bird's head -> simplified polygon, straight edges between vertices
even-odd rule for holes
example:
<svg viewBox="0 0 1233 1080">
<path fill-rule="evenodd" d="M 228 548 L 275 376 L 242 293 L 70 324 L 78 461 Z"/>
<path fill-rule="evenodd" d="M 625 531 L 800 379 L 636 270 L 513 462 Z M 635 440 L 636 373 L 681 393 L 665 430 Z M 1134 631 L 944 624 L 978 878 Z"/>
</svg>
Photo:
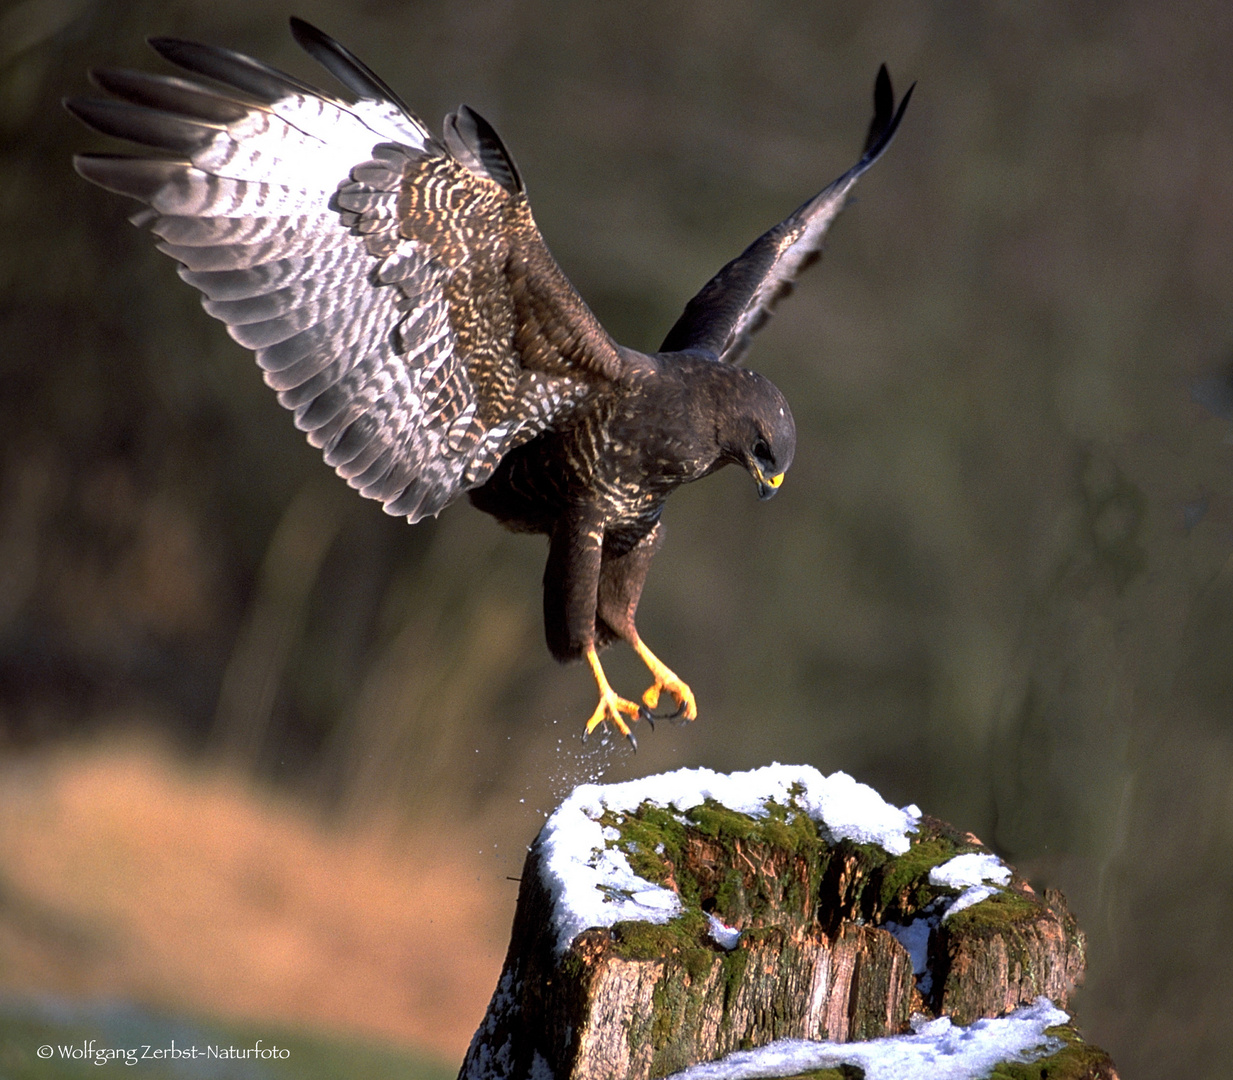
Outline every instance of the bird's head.
<svg viewBox="0 0 1233 1080">
<path fill-rule="evenodd" d="M 771 498 L 779 488 L 794 457 L 796 438 L 794 421 L 786 400 L 778 389 L 767 379 L 746 369 L 740 369 L 740 391 L 737 397 L 737 408 L 732 416 L 729 430 L 725 433 L 724 448 L 729 459 L 744 466 L 755 480 L 761 500 Z"/>
</svg>

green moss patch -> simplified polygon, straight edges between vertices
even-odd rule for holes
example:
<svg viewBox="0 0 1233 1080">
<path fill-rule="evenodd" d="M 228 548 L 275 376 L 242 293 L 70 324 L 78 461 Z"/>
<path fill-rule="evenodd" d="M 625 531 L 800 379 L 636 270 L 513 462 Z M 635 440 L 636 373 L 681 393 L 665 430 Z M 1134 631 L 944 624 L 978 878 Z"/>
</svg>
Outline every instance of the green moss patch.
<svg viewBox="0 0 1233 1080">
<path fill-rule="evenodd" d="M 957 913 L 948 920 L 951 934 L 981 935 L 1014 933 L 1015 925 L 1039 915 L 1040 905 L 1029 896 L 1004 889 L 983 901 Z"/>
<path fill-rule="evenodd" d="M 1047 1029 L 1046 1034 L 1064 1041 L 1066 1045 L 1056 1053 L 1029 1063 L 1004 1063 L 997 1066 L 990 1075 L 990 1080 L 1095 1080 L 1099 1077 L 1113 1076 L 1111 1059 L 1103 1050 L 1085 1043 L 1072 1026 L 1064 1025 Z"/>
<path fill-rule="evenodd" d="M 705 946 L 709 940 L 707 919 L 700 911 L 688 911 L 667 923 L 657 924 L 635 921 L 622 921 L 615 924 L 611 931 L 618 955 L 627 960 L 655 960 Z"/>
<path fill-rule="evenodd" d="M 913 912 L 925 906 L 936 897 L 938 889 L 928 883 L 929 872 L 961 853 L 960 847 L 948 838 L 938 835 L 918 836 L 906 854 L 888 860 L 884 865 L 879 888 L 879 902 L 883 910 L 901 914 Z"/>
<path fill-rule="evenodd" d="M 683 812 L 646 803 L 631 813 L 606 812 L 599 821 L 620 835 L 607 843 L 625 853 L 633 871 L 649 882 L 677 891 L 686 913 L 712 912 L 729 924 L 750 928 L 770 924 L 807 930 L 819 915 L 828 933 L 843 919 L 879 925 L 888 920 L 907 921 L 940 896 L 954 896 L 955 890 L 930 884 L 928 872 L 962 852 L 983 850 L 938 821 L 926 819 L 907 852 L 895 857 L 876 844 L 829 843 L 808 815 L 793 807 L 768 801 L 765 816 L 756 818 L 709 801 Z M 957 917 L 1001 922 L 1035 908 L 1030 900 L 1000 893 L 998 898 L 975 906 Z M 709 940 L 704 923 L 648 935 L 631 932 L 621 940 L 619 955 L 644 959 L 652 939 L 667 934 L 679 945 L 682 937 Z"/>
</svg>

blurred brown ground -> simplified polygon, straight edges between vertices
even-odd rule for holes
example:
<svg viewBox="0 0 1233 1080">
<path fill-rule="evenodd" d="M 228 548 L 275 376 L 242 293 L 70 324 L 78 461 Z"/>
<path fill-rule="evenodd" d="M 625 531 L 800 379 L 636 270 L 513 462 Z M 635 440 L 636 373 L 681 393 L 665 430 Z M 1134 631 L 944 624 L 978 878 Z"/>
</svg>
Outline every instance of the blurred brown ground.
<svg viewBox="0 0 1233 1080">
<path fill-rule="evenodd" d="M 565 270 L 619 341 L 651 349 L 709 274 L 851 162 L 863 139 L 877 64 L 919 87 L 898 139 L 832 233 L 827 255 L 760 336 L 750 358 L 793 402 L 801 445 L 783 491 L 765 505 L 733 469 L 675 495 L 639 617 L 643 634 L 699 694 L 700 722 L 644 734 L 637 757 L 576 739 L 595 695 L 586 671 L 551 664 L 538 626 L 543 543 L 506 534 L 464 504 L 412 529 L 348 492 L 297 434 L 254 368 L 112 198 L 71 173 L 71 151 L 107 148 L 59 108 L 93 64 L 163 69 L 141 39 L 166 33 L 226 44 L 328 85 L 288 36 L 285 8 L 262 0 L 0 0 L 0 833 L 0 986 L 115 995 L 191 1008 L 303 1010 L 327 1028 L 356 1024 L 424 1040 L 448 1030 L 419 989 L 444 985 L 419 934 L 443 884 L 461 918 L 430 941 L 460 959 L 484 939 L 491 983 L 525 843 L 568 785 L 595 775 L 615 780 L 686 764 L 745 769 L 779 759 L 844 770 L 990 841 L 1037 883 L 1063 889 L 1090 937 L 1090 971 L 1077 1019 L 1129 1076 L 1222 1076 L 1233 1051 L 1233 562 L 1233 64 L 1233 8 L 1219 3 L 707 3 L 305 2 L 294 10 L 348 43 L 433 124 L 462 99 L 493 121 L 521 166 L 542 231 Z M 196 877 L 183 895 L 218 899 L 159 907 L 164 882 L 110 837 L 127 820 L 125 844 Z M 491 987 L 468 967 L 448 1045 L 458 1047 Z M 266 960 L 227 973 L 205 955 L 222 934 Z M 646 673 L 616 649 L 608 666 L 618 690 L 637 692 Z M 115 749 L 115 733 L 153 732 L 155 750 Z M 248 877 L 254 851 L 272 850 L 277 875 Z M 385 1005 L 352 1001 L 385 979 Z M 116 900 L 121 881 L 151 915 Z M 79 808 L 40 826 L 48 805 Z"/>
<path fill-rule="evenodd" d="M 491 880 L 474 838 L 452 829 L 447 840 L 427 822 L 412 831 L 369 823 L 363 828 L 326 827 L 289 798 L 258 794 L 226 770 L 187 766 L 145 740 L 123 739 L 23 756 L 0 766 L 0 867 L 0 967 L 6 989 L 50 991 L 72 999 L 132 1000 L 194 1015 L 381 1039 L 424 1048 L 446 1061 L 460 1060 L 492 992 L 506 942 L 505 895 L 516 886 Z"/>
</svg>

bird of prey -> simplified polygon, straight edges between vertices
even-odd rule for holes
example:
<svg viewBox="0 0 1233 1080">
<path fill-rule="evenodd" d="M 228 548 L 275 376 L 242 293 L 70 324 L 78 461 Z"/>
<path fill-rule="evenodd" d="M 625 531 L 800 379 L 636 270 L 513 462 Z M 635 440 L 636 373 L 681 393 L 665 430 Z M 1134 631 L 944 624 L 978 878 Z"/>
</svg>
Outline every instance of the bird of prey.
<svg viewBox="0 0 1233 1080">
<path fill-rule="evenodd" d="M 890 145 L 912 91 L 897 106 L 885 66 L 875 79 L 873 119 L 860 161 L 720 270 L 692 300 L 655 354 L 622 347 L 610 337 L 559 269 L 533 221 L 520 172 L 493 127 L 465 104 L 445 118 L 441 137 L 434 136 L 384 81 L 328 35 L 293 17 L 292 35 L 347 90 L 336 96 L 231 50 L 160 37 L 149 44 L 191 78 L 110 69 L 91 72 L 93 82 L 113 98 L 73 98 L 65 106 L 93 129 L 160 151 L 162 156 L 78 155 L 74 166 L 88 180 L 146 204 L 131 220 L 149 229 L 235 340 L 254 351 L 266 381 L 328 463 L 353 487 L 414 524 L 463 495 L 512 530 L 546 534 L 550 541 L 542 595 L 547 644 L 556 660 L 587 660 L 600 695 L 585 732 L 609 721 L 625 736 L 669 695 L 685 719 L 698 715 L 695 694 L 641 641 L 634 618 L 650 562 L 664 535 L 660 515 L 671 491 L 731 463 L 748 469 L 763 499 L 776 493 L 793 458 L 797 435 L 787 401 L 771 382 L 737 363 L 799 272 L 818 257 L 825 233 L 857 180 Z M 629 643 L 654 678 L 640 703 L 618 696 L 607 680 L 597 652 L 618 638 Z"/>
</svg>

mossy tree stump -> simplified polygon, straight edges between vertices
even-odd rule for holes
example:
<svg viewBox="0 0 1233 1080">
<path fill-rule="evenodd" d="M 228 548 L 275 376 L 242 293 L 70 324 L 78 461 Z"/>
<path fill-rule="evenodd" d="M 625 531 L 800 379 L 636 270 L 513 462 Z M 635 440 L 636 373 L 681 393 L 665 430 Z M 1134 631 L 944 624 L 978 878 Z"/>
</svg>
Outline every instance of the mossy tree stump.
<svg viewBox="0 0 1233 1080">
<path fill-rule="evenodd" d="M 1084 972 L 1084 940 L 1059 893 L 1037 894 L 1016 874 L 980 902 L 942 917 L 961 891 L 931 882 L 930 872 L 962 854 L 987 852 L 975 838 L 922 816 L 906 853 L 893 855 L 879 845 L 838 840 L 797 807 L 768 802 L 761 818 L 738 813 L 709 800 L 684 811 L 648 803 L 600 818 L 608 846 L 620 849 L 639 878 L 677 893 L 680 911 L 665 922 L 623 921 L 582 931 L 563 948 L 555 930 L 553 897 L 545 883 L 542 845 L 538 840 L 526 859 L 508 955 L 493 1002 L 465 1060 L 460 1078 L 553 1076 L 560 1080 L 639 1080 L 667 1075 L 697 1063 L 787 1037 L 845 1043 L 907 1032 L 914 1014 L 947 1015 L 957 1024 L 1003 1015 L 1044 995 L 1063 1008 Z M 928 971 L 902 942 L 900 928 L 926 919 Z"/>
</svg>

